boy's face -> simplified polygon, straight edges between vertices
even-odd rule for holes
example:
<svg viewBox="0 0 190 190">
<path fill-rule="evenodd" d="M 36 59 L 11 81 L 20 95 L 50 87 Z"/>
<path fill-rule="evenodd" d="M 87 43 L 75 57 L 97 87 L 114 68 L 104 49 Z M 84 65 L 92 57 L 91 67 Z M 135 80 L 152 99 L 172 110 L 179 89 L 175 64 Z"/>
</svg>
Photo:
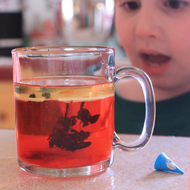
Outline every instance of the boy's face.
<svg viewBox="0 0 190 190">
<path fill-rule="evenodd" d="M 117 32 L 121 43 L 133 65 L 143 69 L 150 77 L 153 83 L 154 87 L 177 90 L 181 88 L 190 90 L 190 0 L 180 1 L 182 0 L 116 0 L 116 6 L 115 23 Z"/>
</svg>

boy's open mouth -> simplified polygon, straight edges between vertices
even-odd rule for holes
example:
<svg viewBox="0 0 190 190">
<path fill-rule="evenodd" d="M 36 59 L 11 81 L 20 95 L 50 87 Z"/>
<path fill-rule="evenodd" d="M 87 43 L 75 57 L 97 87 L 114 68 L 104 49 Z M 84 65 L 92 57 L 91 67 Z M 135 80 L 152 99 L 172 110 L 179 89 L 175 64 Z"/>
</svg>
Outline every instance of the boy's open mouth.
<svg viewBox="0 0 190 190">
<path fill-rule="evenodd" d="M 171 57 L 161 54 L 148 54 L 142 53 L 141 56 L 148 64 L 149 65 L 154 67 L 158 67 L 162 64 L 166 63 L 167 62 L 171 59 Z"/>
</svg>

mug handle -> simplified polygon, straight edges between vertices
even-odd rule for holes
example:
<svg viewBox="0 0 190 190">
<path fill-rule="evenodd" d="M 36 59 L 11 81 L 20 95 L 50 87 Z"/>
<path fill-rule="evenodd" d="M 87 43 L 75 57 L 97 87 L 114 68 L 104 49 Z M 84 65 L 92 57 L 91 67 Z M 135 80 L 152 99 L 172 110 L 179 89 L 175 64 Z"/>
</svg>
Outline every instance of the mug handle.
<svg viewBox="0 0 190 190">
<path fill-rule="evenodd" d="M 115 86 L 116 84 L 120 79 L 128 77 L 132 77 L 137 79 L 141 86 L 142 87 L 145 99 L 145 108 L 146 110 L 144 124 L 142 132 L 139 138 L 136 140 L 132 142 L 127 143 L 120 139 L 116 132 L 114 132 L 113 143 L 113 147 L 121 150 L 128 151 L 135 151 L 141 149 L 146 146 L 150 139 L 153 133 L 154 128 L 156 108 L 155 103 L 155 98 L 153 89 L 151 81 L 147 74 L 140 69 L 139 68 L 128 66 L 130 67 L 121 67 L 116 70 L 116 73 L 114 77 L 114 82 Z"/>
</svg>

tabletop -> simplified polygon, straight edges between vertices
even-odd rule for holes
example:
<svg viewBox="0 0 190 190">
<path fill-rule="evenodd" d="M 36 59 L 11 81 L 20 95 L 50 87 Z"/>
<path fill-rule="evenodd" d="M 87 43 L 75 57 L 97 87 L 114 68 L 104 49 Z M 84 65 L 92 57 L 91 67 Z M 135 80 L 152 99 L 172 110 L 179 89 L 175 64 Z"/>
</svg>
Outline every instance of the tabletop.
<svg viewBox="0 0 190 190">
<path fill-rule="evenodd" d="M 110 169 L 99 174 L 83 177 L 59 178 L 46 177 L 34 175 L 26 172 L 20 169 L 17 163 L 16 154 L 16 149 L 15 130 L 11 129 L 0 129 L 0 189 L 13 190 L 21 190 L 25 189 L 30 190 L 52 189 L 56 190 L 60 189 L 85 190 L 93 189 L 104 190 L 110 190 L 114 189 L 118 190 L 127 189 L 131 190 L 152 189 L 164 190 L 169 189 L 183 190 L 190 189 L 190 138 L 186 137 L 175 137 L 153 136 L 149 144 L 142 150 L 134 152 L 124 152 L 116 149 L 114 153 L 114 162 Z M 154 170 L 154 164 L 156 159 L 161 152 L 163 152 L 179 167 L 184 171 L 184 175 L 158 171 Z M 119 134 L 120 138 L 127 141 L 133 140 L 138 137 L 135 135 L 127 135 Z"/>
</svg>

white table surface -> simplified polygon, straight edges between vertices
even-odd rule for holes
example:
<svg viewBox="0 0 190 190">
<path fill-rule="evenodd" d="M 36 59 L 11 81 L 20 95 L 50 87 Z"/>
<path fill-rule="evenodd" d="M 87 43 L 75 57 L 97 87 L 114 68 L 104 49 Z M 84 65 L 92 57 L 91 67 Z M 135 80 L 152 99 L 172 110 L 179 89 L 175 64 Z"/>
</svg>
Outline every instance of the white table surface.
<svg viewBox="0 0 190 190">
<path fill-rule="evenodd" d="M 56 178 L 37 176 L 21 170 L 17 164 L 16 155 L 16 151 L 15 130 L 0 129 L 0 189 L 11 190 L 17 189 L 21 190 L 25 189 L 30 190 L 39 190 L 43 189 L 48 190 L 52 189 L 55 190 L 65 189 L 82 190 L 91 190 L 95 189 L 102 190 L 110 190 L 114 189 L 118 190 L 127 189 L 131 190 L 132 189 L 136 190 L 140 189 L 172 190 L 176 189 L 183 190 L 190 190 L 190 138 L 178 137 L 173 137 L 153 136 L 149 144 L 142 150 L 135 152 L 123 152 L 115 149 L 114 163 L 110 169 L 100 174 L 91 176 L 70 178 Z M 154 163 L 157 157 L 163 151 L 176 164 L 184 171 L 184 175 L 162 172 L 154 170 Z M 128 141 L 137 137 L 133 135 L 120 135 L 121 138 Z"/>
</svg>

